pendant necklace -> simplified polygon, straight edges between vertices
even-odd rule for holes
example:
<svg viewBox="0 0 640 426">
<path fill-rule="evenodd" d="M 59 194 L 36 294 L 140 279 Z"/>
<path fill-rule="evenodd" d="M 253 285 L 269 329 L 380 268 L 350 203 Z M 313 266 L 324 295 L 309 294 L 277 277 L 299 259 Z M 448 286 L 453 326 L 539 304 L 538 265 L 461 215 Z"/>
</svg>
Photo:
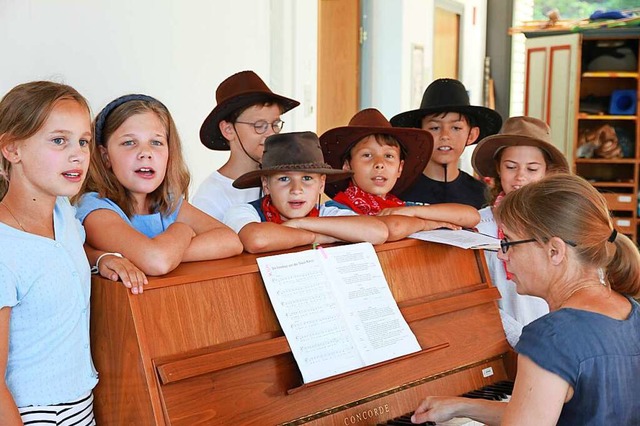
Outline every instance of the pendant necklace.
<svg viewBox="0 0 640 426">
<path fill-rule="evenodd" d="M 0 203 L 7 211 L 14 220 L 19 226 L 22 230 L 22 231 L 27 232 L 15 215 L 13 213 L 9 207 L 2 201 L 0 201 Z"/>
</svg>

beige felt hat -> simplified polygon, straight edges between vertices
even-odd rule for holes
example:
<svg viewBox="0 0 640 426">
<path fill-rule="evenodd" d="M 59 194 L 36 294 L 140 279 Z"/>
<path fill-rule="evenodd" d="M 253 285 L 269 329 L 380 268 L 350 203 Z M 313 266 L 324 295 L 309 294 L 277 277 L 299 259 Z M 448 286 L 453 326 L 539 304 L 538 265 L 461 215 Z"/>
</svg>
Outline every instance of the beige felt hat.
<svg viewBox="0 0 640 426">
<path fill-rule="evenodd" d="M 512 146 L 533 146 L 542 150 L 549 164 L 553 166 L 555 170 L 569 172 L 569 166 L 565 156 L 552 144 L 549 126 L 545 122 L 532 117 L 520 116 L 507 119 L 498 134 L 486 137 L 478 143 L 472 157 L 472 165 L 475 171 L 482 177 L 498 177 L 495 158 L 502 149 Z"/>
</svg>

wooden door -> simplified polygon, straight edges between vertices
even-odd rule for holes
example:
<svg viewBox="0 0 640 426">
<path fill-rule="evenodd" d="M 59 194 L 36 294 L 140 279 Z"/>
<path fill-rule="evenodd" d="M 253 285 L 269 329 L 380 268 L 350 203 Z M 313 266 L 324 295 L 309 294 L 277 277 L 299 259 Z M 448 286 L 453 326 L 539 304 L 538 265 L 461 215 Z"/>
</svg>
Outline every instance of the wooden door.
<svg viewBox="0 0 640 426">
<path fill-rule="evenodd" d="M 526 63 L 524 113 L 529 116 L 541 119 L 549 124 L 553 143 L 563 152 L 568 159 L 573 158 L 573 151 L 576 137 L 574 124 L 576 115 L 577 103 L 578 66 L 579 34 L 531 38 L 526 40 Z"/>
<path fill-rule="evenodd" d="M 434 39 L 433 62 L 433 76 L 434 80 L 440 78 L 450 78 L 459 79 L 459 73 L 460 21 L 460 14 L 453 11 L 436 6 L 434 20 Z"/>
<path fill-rule="evenodd" d="M 359 88 L 359 64 L 360 4 L 359 0 L 320 0 L 318 16 L 318 66 L 317 129 L 318 135 L 333 127 L 346 125 L 350 119 L 358 110 Z"/>
</svg>

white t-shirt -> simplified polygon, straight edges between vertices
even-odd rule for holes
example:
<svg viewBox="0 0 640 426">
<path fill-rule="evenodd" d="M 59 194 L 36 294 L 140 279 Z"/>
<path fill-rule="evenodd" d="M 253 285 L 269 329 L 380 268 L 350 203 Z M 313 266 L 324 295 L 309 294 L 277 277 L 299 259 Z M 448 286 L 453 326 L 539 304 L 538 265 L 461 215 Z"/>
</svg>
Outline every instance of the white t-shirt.
<svg viewBox="0 0 640 426">
<path fill-rule="evenodd" d="M 222 221 L 228 209 L 232 206 L 250 202 L 260 198 L 260 188 L 237 189 L 232 186 L 233 180 L 221 174 L 216 170 L 201 183 L 192 200 L 192 205 L 219 220 Z"/>
<path fill-rule="evenodd" d="M 504 263 L 499 259 L 496 252 L 484 251 L 485 256 L 493 284 L 497 287 L 502 297 L 498 302 L 504 330 L 508 341 L 514 348 L 518 341 L 524 326 L 550 312 L 546 301 L 539 297 L 517 294 L 516 285 L 513 281 L 507 279 Z M 490 206 L 479 210 L 482 219 L 477 226 L 478 232 L 498 238 L 498 228 Z"/>
<path fill-rule="evenodd" d="M 239 204 L 230 208 L 224 218 L 224 223 L 237 233 L 245 226 L 250 223 L 258 223 L 262 222 L 261 216 L 253 205 L 249 204 Z M 357 216 L 357 213 L 354 212 L 346 207 L 342 208 L 335 206 L 336 203 L 329 202 L 335 205 L 330 205 L 322 204 L 319 210 L 319 217 L 340 216 Z"/>
</svg>

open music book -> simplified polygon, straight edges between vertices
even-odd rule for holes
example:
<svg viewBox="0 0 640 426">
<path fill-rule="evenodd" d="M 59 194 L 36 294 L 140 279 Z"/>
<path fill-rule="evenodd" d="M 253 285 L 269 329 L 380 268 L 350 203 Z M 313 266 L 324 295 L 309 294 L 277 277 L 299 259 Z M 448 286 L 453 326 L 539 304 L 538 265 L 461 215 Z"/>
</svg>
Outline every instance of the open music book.
<svg viewBox="0 0 640 426">
<path fill-rule="evenodd" d="M 373 246 L 367 242 L 258 258 L 257 262 L 274 309 L 306 384 L 311 382 L 421 350 L 417 340 L 402 316 L 389 288 Z"/>
<path fill-rule="evenodd" d="M 465 229 L 460 230 L 440 229 L 427 231 L 420 231 L 410 235 L 409 238 L 419 239 L 425 241 L 440 243 L 460 247 L 466 249 L 477 249 L 498 250 L 500 247 L 500 240 L 496 238 L 483 234 Z"/>
</svg>

